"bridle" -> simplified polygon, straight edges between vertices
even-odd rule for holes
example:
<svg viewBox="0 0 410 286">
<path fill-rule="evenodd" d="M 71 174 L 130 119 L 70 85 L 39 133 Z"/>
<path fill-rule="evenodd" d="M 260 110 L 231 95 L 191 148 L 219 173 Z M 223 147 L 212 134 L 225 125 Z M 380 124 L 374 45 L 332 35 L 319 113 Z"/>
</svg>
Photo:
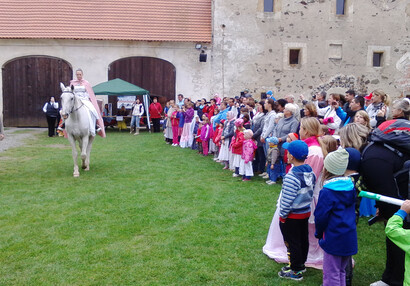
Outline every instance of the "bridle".
<svg viewBox="0 0 410 286">
<path fill-rule="evenodd" d="M 84 106 L 84 102 L 83 104 L 82 100 L 80 100 L 81 104 L 79 107 L 75 108 L 75 102 L 73 105 L 70 111 L 67 115 L 67 117 L 72 113 L 79 110 L 80 108 Z M 69 91 L 65 91 L 62 93 L 70 93 L 72 94 L 75 101 L 77 101 L 77 98 L 75 94 L 73 93 L 75 92 Z"/>
</svg>

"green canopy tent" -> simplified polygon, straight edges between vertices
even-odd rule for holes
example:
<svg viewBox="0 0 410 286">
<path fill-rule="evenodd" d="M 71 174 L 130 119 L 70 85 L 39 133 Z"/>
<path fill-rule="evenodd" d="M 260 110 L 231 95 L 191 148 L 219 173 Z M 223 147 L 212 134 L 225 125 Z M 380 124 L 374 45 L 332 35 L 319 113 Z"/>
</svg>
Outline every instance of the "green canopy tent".
<svg viewBox="0 0 410 286">
<path fill-rule="evenodd" d="M 149 130 L 150 128 L 150 121 L 148 108 L 150 103 L 149 98 L 149 91 L 128 82 L 118 78 L 111 80 L 95 85 L 93 88 L 95 95 L 121 96 L 128 95 L 143 95 L 143 101 L 145 106 L 145 110 L 147 115 L 147 122 Z"/>
<path fill-rule="evenodd" d="M 118 78 L 109 81 L 98 84 L 93 87 L 94 93 L 97 95 L 112 95 L 116 96 L 127 95 L 142 95 L 149 94 L 149 91 L 123 80 Z"/>
</svg>

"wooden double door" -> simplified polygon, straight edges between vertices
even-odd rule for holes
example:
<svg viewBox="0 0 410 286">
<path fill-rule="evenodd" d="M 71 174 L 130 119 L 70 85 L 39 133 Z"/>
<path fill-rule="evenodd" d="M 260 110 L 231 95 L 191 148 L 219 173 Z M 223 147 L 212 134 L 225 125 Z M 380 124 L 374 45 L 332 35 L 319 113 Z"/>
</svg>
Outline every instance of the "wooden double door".
<svg viewBox="0 0 410 286">
<path fill-rule="evenodd" d="M 129 57 L 117 60 L 110 64 L 109 68 L 108 77 L 109 80 L 120 78 L 126 81 L 148 90 L 151 97 L 158 96 L 160 102 L 164 107 L 167 100 L 175 99 L 175 93 L 176 71 L 174 65 L 162 59 L 150 57 Z M 113 107 L 116 107 L 116 97 L 110 97 L 108 102 L 113 103 Z M 115 108 L 113 110 L 114 113 Z"/>
<path fill-rule="evenodd" d="M 70 64 L 62 59 L 45 56 L 30 56 L 13 59 L 4 65 L 2 71 L 3 95 L 3 120 L 5 126 L 20 127 L 47 127 L 47 122 L 42 108 L 52 95 L 58 102 L 61 94 L 60 81 L 67 85 L 72 78 L 72 69 Z"/>
</svg>

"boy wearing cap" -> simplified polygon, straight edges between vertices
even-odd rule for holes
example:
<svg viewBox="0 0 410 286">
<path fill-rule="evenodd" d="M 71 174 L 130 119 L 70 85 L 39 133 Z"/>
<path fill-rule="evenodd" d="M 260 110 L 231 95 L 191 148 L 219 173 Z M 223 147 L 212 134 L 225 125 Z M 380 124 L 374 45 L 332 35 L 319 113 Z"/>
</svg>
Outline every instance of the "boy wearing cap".
<svg viewBox="0 0 410 286">
<path fill-rule="evenodd" d="M 313 195 L 313 190 L 316 180 L 316 178 L 311 167 L 304 162 L 308 154 L 308 147 L 306 143 L 300 140 L 297 140 L 290 143 L 285 143 L 281 146 L 288 150 L 288 162 L 294 166 L 284 178 L 280 198 L 279 213 L 280 227 L 285 244 L 287 248 L 289 260 L 290 264 L 282 268 L 278 275 L 282 278 L 297 280 L 303 280 L 302 273 L 306 271 L 304 264 L 307 258 L 309 246 L 308 235 L 308 222 L 311 212 L 310 207 Z"/>
<path fill-rule="evenodd" d="M 278 147 L 279 141 L 277 137 L 267 137 L 266 141 L 269 147 L 267 151 L 266 162 L 267 171 L 269 178 L 274 178 L 274 174 L 272 174 L 274 167 L 279 156 L 279 149 Z M 272 181 L 271 179 L 265 182 L 269 185 L 276 184 L 276 181 Z"/>
</svg>

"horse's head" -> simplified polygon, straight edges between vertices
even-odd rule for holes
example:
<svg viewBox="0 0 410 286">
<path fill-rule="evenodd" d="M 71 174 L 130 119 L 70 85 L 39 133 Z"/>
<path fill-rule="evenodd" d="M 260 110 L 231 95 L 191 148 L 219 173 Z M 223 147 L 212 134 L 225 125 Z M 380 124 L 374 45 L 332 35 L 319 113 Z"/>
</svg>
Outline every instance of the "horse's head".
<svg viewBox="0 0 410 286">
<path fill-rule="evenodd" d="M 63 83 L 60 83 L 60 85 L 62 92 L 61 96 L 60 96 L 62 108 L 61 111 L 61 116 L 65 119 L 67 119 L 70 113 L 74 110 L 75 100 L 75 96 L 69 86 L 65 87 Z"/>
</svg>

